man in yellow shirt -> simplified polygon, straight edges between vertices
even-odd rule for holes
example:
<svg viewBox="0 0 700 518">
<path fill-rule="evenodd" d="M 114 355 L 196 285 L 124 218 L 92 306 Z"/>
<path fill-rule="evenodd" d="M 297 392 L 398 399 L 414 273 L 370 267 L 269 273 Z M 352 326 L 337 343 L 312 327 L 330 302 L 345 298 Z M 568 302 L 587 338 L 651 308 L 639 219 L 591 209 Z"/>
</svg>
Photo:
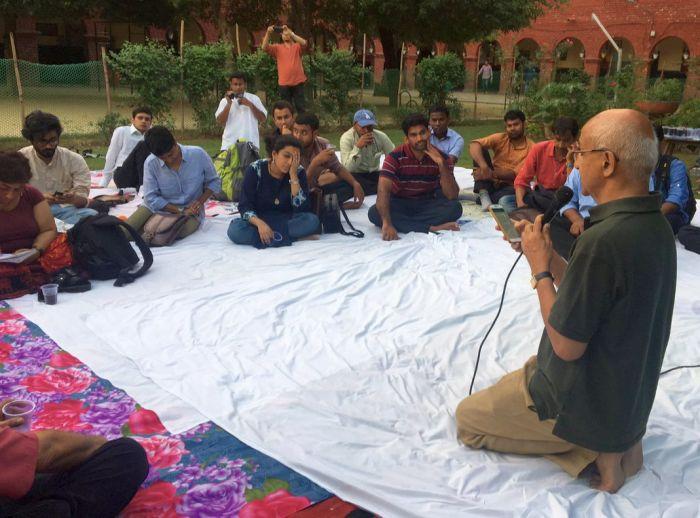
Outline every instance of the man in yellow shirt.
<svg viewBox="0 0 700 518">
<path fill-rule="evenodd" d="M 510 110 L 504 115 L 505 132 L 493 134 L 471 142 L 469 148 L 470 155 L 474 161 L 473 177 L 475 181 L 474 192 L 479 194 L 479 201 L 484 211 L 493 203 L 499 203 L 505 206 L 507 211 L 515 209 L 515 192 L 513 184 L 517 173 L 534 144 L 525 134 L 526 129 L 525 114 L 519 110 Z M 493 151 L 493 159 L 489 156 L 488 150 Z"/>
</svg>

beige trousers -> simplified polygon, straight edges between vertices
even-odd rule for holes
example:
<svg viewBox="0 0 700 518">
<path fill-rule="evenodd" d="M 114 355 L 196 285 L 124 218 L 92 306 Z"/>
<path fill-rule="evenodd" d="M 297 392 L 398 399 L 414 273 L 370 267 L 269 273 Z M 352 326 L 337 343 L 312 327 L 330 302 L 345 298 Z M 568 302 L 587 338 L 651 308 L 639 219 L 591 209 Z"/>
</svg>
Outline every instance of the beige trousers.
<svg viewBox="0 0 700 518">
<path fill-rule="evenodd" d="M 555 423 L 553 419 L 540 421 L 527 387 L 536 367 L 536 357 L 532 356 L 523 368 L 505 375 L 495 385 L 474 394 L 461 401 L 456 410 L 457 427 L 459 440 L 469 447 L 486 449 L 499 452 L 508 453 L 541 455 L 557 464 L 573 477 L 577 477 L 597 457 L 598 453 L 568 442 L 553 435 L 552 431 Z"/>
</svg>

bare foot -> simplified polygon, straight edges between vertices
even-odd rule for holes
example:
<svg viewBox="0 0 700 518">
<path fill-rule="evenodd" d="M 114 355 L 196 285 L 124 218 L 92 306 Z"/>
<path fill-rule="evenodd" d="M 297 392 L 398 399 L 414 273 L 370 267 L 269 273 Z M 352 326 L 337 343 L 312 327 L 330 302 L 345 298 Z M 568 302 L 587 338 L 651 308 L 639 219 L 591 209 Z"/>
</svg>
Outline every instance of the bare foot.
<svg viewBox="0 0 700 518">
<path fill-rule="evenodd" d="M 436 232 L 441 230 L 460 231 L 460 227 L 459 226 L 456 222 L 450 222 L 443 224 L 429 227 L 429 231 Z"/>
<path fill-rule="evenodd" d="M 599 475 L 595 475 L 591 477 L 590 486 L 601 491 L 605 491 L 611 493 L 615 493 L 621 488 L 625 481 L 625 472 L 623 471 L 622 464 L 623 453 L 600 453 L 596 459 L 595 464 L 599 471 Z"/>
<path fill-rule="evenodd" d="M 316 234 L 312 234 L 312 235 L 305 236 L 303 237 L 297 238 L 297 241 L 314 240 L 318 240 L 320 239 L 320 235 Z"/>
<path fill-rule="evenodd" d="M 626 478 L 630 478 L 639 472 L 643 465 L 643 452 L 641 440 L 624 453 L 621 461 L 623 470 Z"/>
</svg>

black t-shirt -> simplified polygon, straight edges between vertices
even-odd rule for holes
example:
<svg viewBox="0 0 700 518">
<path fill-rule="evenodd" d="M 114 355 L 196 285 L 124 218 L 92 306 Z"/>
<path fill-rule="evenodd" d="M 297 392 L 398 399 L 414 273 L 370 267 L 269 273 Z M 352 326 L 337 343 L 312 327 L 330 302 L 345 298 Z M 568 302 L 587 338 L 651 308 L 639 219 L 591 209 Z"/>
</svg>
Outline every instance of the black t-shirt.
<svg viewBox="0 0 700 518">
<path fill-rule="evenodd" d="M 676 285 L 676 251 L 674 237 L 668 223 L 660 212 L 661 196 L 657 195 L 621 199 L 591 208 L 591 226 L 576 240 L 570 261 L 549 318 L 550 325 L 565 337 L 588 344 L 584 355 L 578 360 L 567 362 L 557 357 L 545 330 L 541 340 L 537 357 L 537 369 L 528 385 L 540 419 L 556 418 L 553 434 L 572 443 L 600 452 L 621 452 L 627 450 L 643 436 L 654 399 L 660 371 L 670 332 Z"/>
</svg>

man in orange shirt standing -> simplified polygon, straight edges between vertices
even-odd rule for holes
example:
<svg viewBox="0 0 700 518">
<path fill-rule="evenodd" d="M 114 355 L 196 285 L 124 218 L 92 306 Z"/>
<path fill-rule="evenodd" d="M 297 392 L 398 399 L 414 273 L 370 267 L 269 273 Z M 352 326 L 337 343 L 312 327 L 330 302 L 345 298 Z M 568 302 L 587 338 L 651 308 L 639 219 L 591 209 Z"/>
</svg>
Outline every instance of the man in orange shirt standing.
<svg viewBox="0 0 700 518">
<path fill-rule="evenodd" d="M 294 33 L 286 24 L 282 26 L 269 26 L 263 39 L 261 48 L 275 59 L 277 64 L 279 90 L 281 98 L 291 103 L 295 106 L 297 113 L 305 112 L 304 86 L 307 79 L 303 69 L 302 58 L 302 49 L 307 47 L 307 41 Z M 270 35 L 274 32 L 281 32 L 282 44 L 269 44 Z"/>
</svg>

